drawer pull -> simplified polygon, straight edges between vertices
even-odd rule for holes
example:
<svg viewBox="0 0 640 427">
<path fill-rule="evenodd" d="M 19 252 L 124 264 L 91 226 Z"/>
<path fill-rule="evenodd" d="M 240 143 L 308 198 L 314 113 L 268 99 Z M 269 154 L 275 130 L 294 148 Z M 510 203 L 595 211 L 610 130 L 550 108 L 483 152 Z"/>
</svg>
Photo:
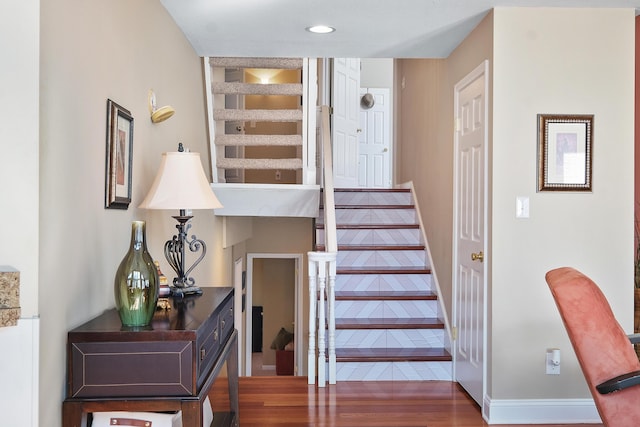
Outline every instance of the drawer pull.
<svg viewBox="0 0 640 427">
<path fill-rule="evenodd" d="M 200 359 L 201 361 L 205 359 L 206 353 L 206 348 L 205 350 L 204 348 L 200 350 Z"/>
<path fill-rule="evenodd" d="M 216 328 L 213 333 L 214 341 L 217 341 L 218 339 L 218 331 Z"/>
<path fill-rule="evenodd" d="M 226 321 L 225 323 L 225 320 L 222 320 L 221 323 L 221 328 L 224 329 L 225 325 Z"/>
<path fill-rule="evenodd" d="M 110 425 L 118 426 L 122 425 L 123 426 L 146 427 L 152 427 L 152 421 L 121 418 L 110 418 Z"/>
</svg>

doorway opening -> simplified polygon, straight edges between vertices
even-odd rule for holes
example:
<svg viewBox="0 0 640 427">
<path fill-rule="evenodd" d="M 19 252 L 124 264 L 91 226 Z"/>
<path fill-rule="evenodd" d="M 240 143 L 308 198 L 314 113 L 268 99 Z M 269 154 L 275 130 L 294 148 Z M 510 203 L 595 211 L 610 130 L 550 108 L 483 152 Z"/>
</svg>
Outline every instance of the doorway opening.
<svg viewBox="0 0 640 427">
<path fill-rule="evenodd" d="M 246 306 L 244 323 L 246 332 L 244 348 L 244 372 L 246 376 L 265 375 L 303 375 L 300 371 L 302 351 L 302 308 L 301 287 L 303 283 L 301 264 L 303 260 L 303 254 L 256 253 L 247 255 L 246 294 Z"/>
<path fill-rule="evenodd" d="M 331 67 L 323 69 L 319 94 L 321 102 L 330 103 L 333 109 L 332 118 L 332 131 L 334 182 L 335 188 L 392 188 L 394 139 L 393 122 L 394 108 L 393 104 L 395 87 L 394 81 L 395 67 L 394 60 L 387 58 L 366 59 L 362 58 L 334 58 L 330 61 Z"/>
</svg>

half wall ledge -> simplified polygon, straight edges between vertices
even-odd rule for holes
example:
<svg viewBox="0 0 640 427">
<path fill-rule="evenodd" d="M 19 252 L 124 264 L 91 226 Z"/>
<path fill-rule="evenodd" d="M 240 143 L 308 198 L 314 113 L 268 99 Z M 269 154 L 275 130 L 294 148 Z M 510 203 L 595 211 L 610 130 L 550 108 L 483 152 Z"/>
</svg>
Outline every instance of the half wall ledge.
<svg viewBox="0 0 640 427">
<path fill-rule="evenodd" d="M 20 281 L 19 272 L 14 268 L 7 266 L 0 266 L 0 327 L 16 326 L 20 317 L 20 308 L 19 293 Z"/>
<path fill-rule="evenodd" d="M 211 187 L 224 208 L 215 209 L 215 216 L 275 217 L 297 217 L 316 218 L 319 214 L 320 186 L 316 185 L 290 184 L 251 184 L 229 183 L 212 183 Z"/>
</svg>

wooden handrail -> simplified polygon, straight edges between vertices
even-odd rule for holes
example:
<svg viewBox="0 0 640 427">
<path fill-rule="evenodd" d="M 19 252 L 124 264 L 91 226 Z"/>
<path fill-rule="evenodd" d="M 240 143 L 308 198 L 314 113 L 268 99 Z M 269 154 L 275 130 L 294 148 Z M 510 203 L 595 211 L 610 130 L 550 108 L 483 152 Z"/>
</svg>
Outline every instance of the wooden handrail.
<svg viewBox="0 0 640 427">
<path fill-rule="evenodd" d="M 321 107 L 321 129 L 323 160 L 323 177 L 324 185 L 323 184 L 324 201 L 325 239 L 326 249 L 327 252 L 337 252 L 337 241 L 336 222 L 333 175 L 332 149 L 331 144 L 329 121 L 329 107 L 325 105 Z"/>
<path fill-rule="evenodd" d="M 318 379 L 317 383 L 319 387 L 324 387 L 327 379 L 326 360 L 328 355 L 328 376 L 329 384 L 336 384 L 335 324 L 335 280 L 336 274 L 337 240 L 336 221 L 333 178 L 332 155 L 329 122 L 329 107 L 323 105 L 320 111 L 321 128 L 323 192 L 325 252 L 308 252 L 309 272 L 309 339 L 308 362 L 308 384 L 314 384 L 316 373 Z M 325 324 L 328 324 L 328 330 L 325 330 Z M 324 338 L 328 332 L 328 341 Z M 329 350 L 326 355 L 325 349 Z M 325 298 L 327 307 L 325 308 Z"/>
</svg>

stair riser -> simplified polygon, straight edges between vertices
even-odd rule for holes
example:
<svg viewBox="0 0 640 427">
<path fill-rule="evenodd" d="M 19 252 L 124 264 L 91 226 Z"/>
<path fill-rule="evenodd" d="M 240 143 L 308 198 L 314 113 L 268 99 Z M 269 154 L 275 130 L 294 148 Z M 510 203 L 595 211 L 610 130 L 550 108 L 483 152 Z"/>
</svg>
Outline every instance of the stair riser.
<svg viewBox="0 0 640 427">
<path fill-rule="evenodd" d="M 338 291 L 401 291 L 426 290 L 433 290 L 432 285 L 432 278 L 430 274 L 355 274 L 353 275 L 338 275 L 336 278 L 335 289 Z"/>
<path fill-rule="evenodd" d="M 440 348 L 444 346 L 444 329 L 402 329 L 358 330 L 336 330 L 336 348 L 357 348 L 361 349 L 380 348 Z"/>
<path fill-rule="evenodd" d="M 387 224 L 416 224 L 417 222 L 415 210 L 411 209 L 395 209 L 392 208 L 388 209 L 336 209 L 336 223 L 343 225 Z M 323 224 L 323 213 L 321 212 L 319 216 L 319 223 Z"/>
<path fill-rule="evenodd" d="M 336 377 L 337 381 L 396 381 L 419 380 L 433 380 L 452 381 L 452 362 L 338 362 L 336 366 Z"/>
<path fill-rule="evenodd" d="M 336 205 L 389 205 L 412 205 L 412 200 L 411 193 L 406 192 L 402 193 L 388 192 L 341 192 L 338 190 L 334 193 L 334 197 Z"/>
<path fill-rule="evenodd" d="M 385 244 L 408 245 L 414 245 L 423 244 L 420 231 L 419 229 L 370 229 L 360 230 L 348 229 L 346 230 L 337 230 L 337 240 L 339 245 L 378 245 Z M 325 229 L 318 229 L 316 232 L 316 240 L 318 244 L 325 245 Z"/>
<path fill-rule="evenodd" d="M 435 300 L 409 300 L 407 301 L 336 301 L 336 318 L 361 318 L 366 317 L 388 319 L 425 318 L 438 318 L 438 302 Z"/>
<path fill-rule="evenodd" d="M 380 268 L 384 267 L 388 268 L 393 267 L 427 267 L 426 254 L 424 250 L 403 250 L 385 251 L 379 250 L 377 251 L 338 251 L 336 263 L 338 269 L 342 268 L 353 267 Z"/>
<path fill-rule="evenodd" d="M 409 269 L 429 270 L 427 251 L 415 246 L 424 244 L 422 233 L 418 228 L 406 227 L 419 225 L 410 192 L 384 192 L 336 191 L 335 196 L 336 205 L 354 207 L 336 209 L 338 241 L 336 292 L 341 292 L 335 306 L 335 315 L 339 328 L 335 332 L 336 352 L 338 356 L 337 381 L 412 380 L 452 380 L 452 364 L 450 360 L 448 334 L 441 322 L 440 305 L 437 299 L 422 299 L 427 291 L 434 291 L 431 274 L 422 272 L 411 275 Z M 322 246 L 325 242 L 325 230 L 319 227 L 316 231 L 316 242 Z M 373 270 L 380 274 L 358 274 L 366 270 Z M 413 299 L 399 299 L 404 295 L 412 295 Z M 390 292 L 385 297 L 375 293 Z M 386 249 L 396 245 L 396 250 Z M 318 223 L 323 221 L 322 212 Z M 386 224 L 393 227 L 378 227 Z M 363 250 L 350 250 L 359 247 Z"/>
</svg>

